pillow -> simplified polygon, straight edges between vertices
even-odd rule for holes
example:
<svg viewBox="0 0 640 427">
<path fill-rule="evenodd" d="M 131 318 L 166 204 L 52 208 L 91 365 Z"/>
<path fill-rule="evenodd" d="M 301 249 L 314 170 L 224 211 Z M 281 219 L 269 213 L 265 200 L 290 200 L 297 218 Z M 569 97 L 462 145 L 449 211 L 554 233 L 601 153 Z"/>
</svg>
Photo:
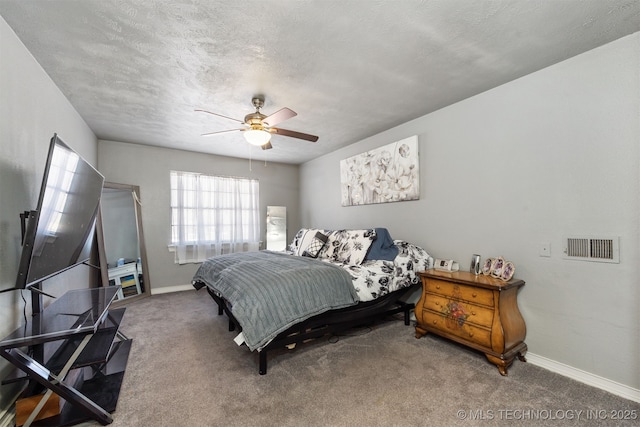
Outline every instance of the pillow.
<svg viewBox="0 0 640 427">
<path fill-rule="evenodd" d="M 340 232 L 340 230 L 324 230 L 324 231 L 328 238 L 326 243 L 323 248 L 320 252 L 318 257 L 325 260 L 334 261 L 334 253 L 336 246 L 339 246 L 339 241 L 337 240 L 337 236 Z"/>
<path fill-rule="evenodd" d="M 395 244 L 388 231 L 386 228 L 375 228 L 376 238 L 372 243 L 368 253 L 365 258 L 365 260 L 380 260 L 393 261 L 400 251 Z"/>
<path fill-rule="evenodd" d="M 331 258 L 334 261 L 350 265 L 359 265 L 363 262 L 372 243 L 376 237 L 376 232 L 372 229 L 364 230 L 341 230 L 335 233 L 335 240 L 333 243 L 333 252 Z"/>
<path fill-rule="evenodd" d="M 298 253 L 298 249 L 302 240 L 302 239 L 308 230 L 304 228 L 302 228 L 297 232 L 292 241 L 289 247 L 289 250 L 295 255 L 299 254 Z"/>
<path fill-rule="evenodd" d="M 302 256 L 316 258 L 325 245 L 329 237 L 318 231 L 314 236 L 311 241 L 307 248 L 303 251 Z"/>
<path fill-rule="evenodd" d="M 317 232 L 325 233 L 323 229 L 310 229 L 302 228 L 296 235 L 290 247 L 293 254 L 299 256 L 303 255 L 303 253 L 311 243 Z"/>
</svg>

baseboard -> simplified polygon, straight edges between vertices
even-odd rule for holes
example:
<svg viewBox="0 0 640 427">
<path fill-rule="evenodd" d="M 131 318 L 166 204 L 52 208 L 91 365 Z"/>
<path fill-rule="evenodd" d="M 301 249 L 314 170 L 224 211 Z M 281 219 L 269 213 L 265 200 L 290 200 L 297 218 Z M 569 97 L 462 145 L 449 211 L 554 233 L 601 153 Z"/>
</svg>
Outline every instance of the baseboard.
<svg viewBox="0 0 640 427">
<path fill-rule="evenodd" d="M 12 404 L 7 407 L 0 409 L 0 427 L 13 427 L 15 424 L 15 407 L 14 402 L 19 398 L 19 393 L 11 400 Z"/>
<path fill-rule="evenodd" d="M 587 372 L 541 356 L 528 352 L 526 355 L 527 361 L 532 364 L 575 380 L 606 391 L 629 400 L 640 403 L 640 390 L 616 382 Z"/>
<path fill-rule="evenodd" d="M 13 387 L 8 387 L 7 393 L 13 393 L 13 397 L 7 400 L 3 395 L 3 400 L 5 403 L 6 407 L 0 408 L 0 427 L 11 427 L 15 426 L 15 403 L 18 399 L 25 388 L 26 384 L 22 386 L 18 385 L 14 385 Z"/>
<path fill-rule="evenodd" d="M 154 295 L 168 293 L 184 291 L 190 290 L 194 290 L 194 288 L 191 284 L 187 284 L 185 285 L 180 285 L 172 286 L 157 288 L 151 288 L 151 294 Z"/>
<path fill-rule="evenodd" d="M 0 414 L 0 427 L 10 427 L 14 426 L 15 420 L 15 415 L 12 410 L 4 409 Z"/>
</svg>

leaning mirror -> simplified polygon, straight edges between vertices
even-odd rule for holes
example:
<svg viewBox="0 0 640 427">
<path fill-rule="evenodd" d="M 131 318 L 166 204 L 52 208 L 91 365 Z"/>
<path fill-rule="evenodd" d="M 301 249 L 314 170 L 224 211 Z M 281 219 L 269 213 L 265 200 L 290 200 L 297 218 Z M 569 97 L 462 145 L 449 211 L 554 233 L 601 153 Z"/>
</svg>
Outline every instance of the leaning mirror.
<svg viewBox="0 0 640 427">
<path fill-rule="evenodd" d="M 112 286 L 121 285 L 121 289 L 118 293 L 118 300 L 130 300 L 150 295 L 150 287 L 141 217 L 141 208 L 139 186 L 106 182 L 103 187 L 97 231 L 99 256 L 101 271 L 102 286 Z"/>
<path fill-rule="evenodd" d="M 267 250 L 278 251 L 285 251 L 287 243 L 286 216 L 286 207 L 282 206 L 267 206 L 267 219 L 266 234 Z"/>
</svg>

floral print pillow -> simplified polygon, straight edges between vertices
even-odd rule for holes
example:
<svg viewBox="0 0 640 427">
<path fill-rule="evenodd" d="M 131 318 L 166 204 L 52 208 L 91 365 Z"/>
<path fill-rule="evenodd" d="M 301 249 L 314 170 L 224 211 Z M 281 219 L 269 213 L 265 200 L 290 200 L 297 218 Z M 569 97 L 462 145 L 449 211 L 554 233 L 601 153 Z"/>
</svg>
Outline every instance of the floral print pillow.
<svg viewBox="0 0 640 427">
<path fill-rule="evenodd" d="M 308 230 L 309 229 L 303 228 L 301 228 L 296 234 L 293 239 L 290 245 L 289 246 L 288 250 L 294 254 L 297 255 L 299 247 L 300 247 L 301 241 Z"/>
<path fill-rule="evenodd" d="M 354 230 L 350 229 L 348 230 L 334 230 L 329 236 L 327 244 L 322 252 L 321 257 L 333 262 L 341 263 L 351 265 L 359 265 L 363 262 L 372 243 L 376 237 L 375 229 L 370 229 Z"/>
</svg>

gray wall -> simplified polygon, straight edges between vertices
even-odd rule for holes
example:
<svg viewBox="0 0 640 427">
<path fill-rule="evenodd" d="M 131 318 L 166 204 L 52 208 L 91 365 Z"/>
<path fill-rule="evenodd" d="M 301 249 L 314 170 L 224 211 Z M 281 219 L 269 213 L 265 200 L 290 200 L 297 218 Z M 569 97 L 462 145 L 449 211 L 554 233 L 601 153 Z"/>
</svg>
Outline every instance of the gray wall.
<svg viewBox="0 0 640 427">
<path fill-rule="evenodd" d="M 466 270 L 474 252 L 486 257 L 502 255 L 516 264 L 516 277 L 527 281 L 519 296 L 519 304 L 527 325 L 527 345 L 540 363 L 547 359 L 635 388 L 636 398 L 640 384 L 640 289 L 638 285 L 639 246 L 640 32 L 364 140 L 301 166 L 301 225 L 322 228 L 387 226 L 394 238 L 409 240 L 424 247 L 433 257 L 459 260 Z M 413 135 L 419 135 L 421 200 L 380 205 L 340 207 L 339 160 Z M 563 235 L 620 235 L 620 264 L 611 264 L 563 260 Z M 540 243 L 551 243 L 551 257 L 539 257 Z"/>
<path fill-rule="evenodd" d="M 174 263 L 174 254 L 169 252 L 168 247 L 170 240 L 170 191 L 169 174 L 170 170 L 177 170 L 227 176 L 254 178 L 259 180 L 261 217 L 265 219 L 261 231 L 264 241 L 266 230 L 266 209 L 268 205 L 286 206 L 288 210 L 288 240 L 297 231 L 300 222 L 297 213 L 299 202 L 299 167 L 294 165 L 256 161 L 209 155 L 198 153 L 117 142 L 100 140 L 98 156 L 99 160 L 99 169 L 105 176 L 107 181 L 140 186 L 141 214 L 149 268 L 149 282 L 152 293 L 171 291 L 189 284 L 199 264 L 178 265 Z"/>
<path fill-rule="evenodd" d="M 196 265 L 176 266 L 167 248 L 169 237 L 169 169 L 260 178 L 262 213 L 268 205 L 288 206 L 289 241 L 300 226 L 331 228 L 387 226 L 394 237 L 416 242 L 435 256 L 458 259 L 465 267 L 472 253 L 488 256 L 502 255 L 516 263 L 516 276 L 527 282 L 518 299 L 528 327 L 527 342 L 533 355 L 640 390 L 640 323 L 638 275 L 640 200 L 640 123 L 640 37 L 638 33 L 372 137 L 301 166 L 254 162 L 250 172 L 249 161 L 106 141 L 96 141 L 96 137 L 0 17 L 0 222 L 0 288 L 13 286 L 20 252 L 19 211 L 35 208 L 50 137 L 56 132 L 86 159 L 99 167 L 109 181 L 139 185 L 152 288 L 161 290 L 189 283 Z M 340 206 L 339 160 L 411 135 L 420 137 L 421 197 L 420 201 L 344 208 Z M 620 235 L 620 264 L 586 263 L 561 259 L 562 236 L 570 234 Z M 22 301 L 18 292 L 0 294 L 0 335 L 5 336 L 22 323 Z M 89 268 L 81 266 L 45 283 L 46 288 L 57 294 L 69 287 L 84 287 L 92 279 Z M 15 390 L 3 385 L 0 400 L 0 419 Z M 551 258 L 539 257 L 540 243 L 551 242 Z M 0 360 L 0 377 L 7 373 L 8 365 Z"/>
<path fill-rule="evenodd" d="M 94 134 L 0 16 L 0 231 L 0 289 L 12 287 L 15 283 L 21 248 L 20 211 L 36 209 L 48 151 L 50 139 L 56 131 L 63 140 L 94 166 L 97 162 L 97 140 Z M 0 336 L 4 337 L 23 323 L 23 302 L 18 291 L 0 294 Z M 89 267 L 79 266 L 42 284 L 45 291 L 57 296 L 72 288 L 88 287 L 94 275 Z M 17 391 L 16 387 L 2 386 L 0 390 L 0 420 L 7 405 Z M 0 364 L 0 377 L 4 378 L 10 368 L 2 358 Z M 27 311 L 30 312 L 30 292 L 22 292 L 26 300 Z"/>
</svg>

